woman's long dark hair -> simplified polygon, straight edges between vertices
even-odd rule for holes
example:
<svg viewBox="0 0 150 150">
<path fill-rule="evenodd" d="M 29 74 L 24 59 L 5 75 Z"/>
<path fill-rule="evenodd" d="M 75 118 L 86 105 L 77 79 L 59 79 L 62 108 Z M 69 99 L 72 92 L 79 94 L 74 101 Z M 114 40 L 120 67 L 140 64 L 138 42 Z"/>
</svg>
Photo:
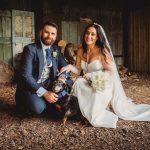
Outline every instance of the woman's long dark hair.
<svg viewBox="0 0 150 150">
<path fill-rule="evenodd" d="M 99 25 L 95 23 L 92 23 L 88 25 L 85 29 L 83 33 L 82 42 L 83 53 L 87 53 L 87 46 L 84 39 L 86 33 L 88 29 L 88 28 L 93 27 L 96 29 L 97 34 L 98 38 L 96 42 L 96 46 L 100 48 L 101 48 L 102 51 L 105 47 L 106 49 L 106 42 L 104 37 L 100 29 Z"/>
</svg>

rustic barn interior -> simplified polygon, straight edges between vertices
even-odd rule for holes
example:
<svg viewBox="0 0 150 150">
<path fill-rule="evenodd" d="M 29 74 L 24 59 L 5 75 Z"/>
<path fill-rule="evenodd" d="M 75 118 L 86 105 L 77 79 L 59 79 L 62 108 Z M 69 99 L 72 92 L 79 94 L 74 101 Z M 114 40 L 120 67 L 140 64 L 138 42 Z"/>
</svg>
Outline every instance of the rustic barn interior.
<svg viewBox="0 0 150 150">
<path fill-rule="evenodd" d="M 150 17 L 150 0 L 102 0 L 84 0 L 80 1 L 78 0 L 74 1 L 66 0 L 37 0 L 39 1 L 31 0 L 1 0 L 0 3 L 0 59 L 15 66 L 15 59 L 16 55 L 23 51 L 22 50 L 23 46 L 38 39 L 38 31 L 40 26 L 44 21 L 49 20 L 53 21 L 57 23 L 59 27 L 58 40 L 63 39 L 67 42 L 71 42 L 77 45 L 81 44 L 82 38 L 82 33 L 84 28 L 88 22 L 93 21 L 101 24 L 104 28 L 110 43 L 117 64 L 121 64 L 127 67 L 131 71 L 145 73 L 150 73 Z"/>
</svg>

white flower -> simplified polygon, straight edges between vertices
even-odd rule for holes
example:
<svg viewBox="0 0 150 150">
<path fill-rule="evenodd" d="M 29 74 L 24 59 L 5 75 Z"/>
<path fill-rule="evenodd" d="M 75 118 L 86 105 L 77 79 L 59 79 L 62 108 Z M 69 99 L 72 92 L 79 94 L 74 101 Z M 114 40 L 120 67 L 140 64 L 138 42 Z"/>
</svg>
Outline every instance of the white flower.
<svg viewBox="0 0 150 150">
<path fill-rule="evenodd" d="M 109 76 L 108 72 L 100 71 L 96 71 L 98 72 L 93 72 L 90 79 L 90 83 L 91 87 L 93 87 L 94 90 L 98 91 L 102 91 L 107 88 L 109 87 L 110 83 L 110 74 Z"/>
<path fill-rule="evenodd" d="M 57 51 L 53 51 L 53 57 L 57 58 L 56 57 L 57 55 Z"/>
</svg>

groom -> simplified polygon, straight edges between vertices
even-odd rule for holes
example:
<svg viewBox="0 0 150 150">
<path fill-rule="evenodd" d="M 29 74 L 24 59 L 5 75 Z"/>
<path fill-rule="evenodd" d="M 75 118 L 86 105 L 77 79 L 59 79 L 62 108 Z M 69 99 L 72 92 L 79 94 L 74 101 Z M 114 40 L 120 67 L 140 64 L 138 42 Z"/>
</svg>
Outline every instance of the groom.
<svg viewBox="0 0 150 150">
<path fill-rule="evenodd" d="M 50 91 L 50 87 L 51 83 L 55 80 L 57 73 L 57 71 L 61 69 L 62 67 L 67 65 L 62 55 L 59 47 L 53 44 L 55 41 L 57 36 L 57 32 L 58 28 L 56 24 L 51 22 L 45 22 L 42 26 L 40 30 L 40 40 L 35 43 L 30 44 L 24 47 L 21 61 L 21 65 L 17 86 L 15 97 L 17 111 L 21 112 L 24 111 L 28 111 L 31 113 L 36 114 L 40 114 L 45 110 L 48 103 L 55 103 L 58 99 L 58 95 Z"/>
</svg>

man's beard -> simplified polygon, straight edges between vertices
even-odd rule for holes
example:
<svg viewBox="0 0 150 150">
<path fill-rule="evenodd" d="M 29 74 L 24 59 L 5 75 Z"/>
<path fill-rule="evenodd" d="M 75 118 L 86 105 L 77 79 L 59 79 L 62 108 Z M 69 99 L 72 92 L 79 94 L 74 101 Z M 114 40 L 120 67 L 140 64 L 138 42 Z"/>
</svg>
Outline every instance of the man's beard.
<svg viewBox="0 0 150 150">
<path fill-rule="evenodd" d="M 48 46 L 53 44 L 54 42 L 54 40 L 47 40 L 50 38 L 45 38 L 41 37 L 41 41 L 44 42 L 42 43 Z"/>
</svg>

